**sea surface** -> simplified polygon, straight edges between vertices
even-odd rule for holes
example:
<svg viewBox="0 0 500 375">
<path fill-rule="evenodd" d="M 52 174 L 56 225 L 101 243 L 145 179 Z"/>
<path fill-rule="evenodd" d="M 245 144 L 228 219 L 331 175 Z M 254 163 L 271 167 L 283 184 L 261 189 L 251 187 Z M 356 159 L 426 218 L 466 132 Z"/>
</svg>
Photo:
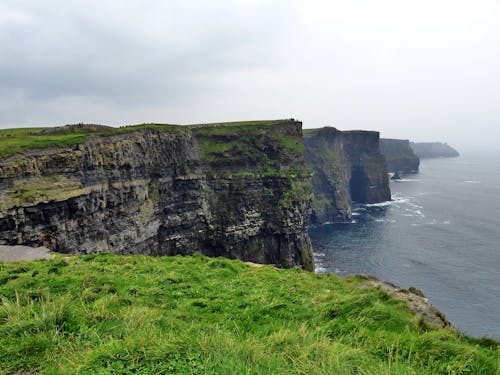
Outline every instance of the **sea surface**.
<svg viewBox="0 0 500 375">
<path fill-rule="evenodd" d="M 406 288 L 413 286 L 421 290 L 434 306 L 441 310 L 455 327 L 469 335 L 491 337 L 500 340 L 500 154 L 482 154 L 466 153 L 458 158 L 422 159 L 419 174 L 403 176 L 402 181 L 391 181 L 393 201 L 374 205 L 355 205 L 353 222 L 344 224 L 329 224 L 310 228 L 310 234 L 315 252 L 316 272 L 333 272 L 342 276 L 349 274 L 369 274 Z"/>
</svg>

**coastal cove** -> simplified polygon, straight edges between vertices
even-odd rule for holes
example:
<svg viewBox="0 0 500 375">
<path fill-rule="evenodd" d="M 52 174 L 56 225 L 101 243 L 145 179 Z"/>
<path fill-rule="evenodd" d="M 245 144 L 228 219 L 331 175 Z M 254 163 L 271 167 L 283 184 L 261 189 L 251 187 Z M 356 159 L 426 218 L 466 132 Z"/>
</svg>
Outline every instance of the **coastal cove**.
<svg viewBox="0 0 500 375">
<path fill-rule="evenodd" d="M 458 329 L 470 335 L 500 338 L 500 275 L 498 271 L 500 234 L 498 230 L 500 226 L 498 192 L 500 188 L 500 177 L 495 172 L 500 159 L 500 155 L 465 153 L 462 157 L 456 158 L 422 160 L 419 174 L 407 175 L 401 180 L 391 182 L 393 201 L 374 205 L 356 205 L 351 223 L 329 224 L 313 227 L 309 231 L 315 252 L 316 272 L 333 272 L 342 276 L 349 274 L 370 274 L 405 288 L 412 286 L 422 290 L 431 303 L 444 313 L 450 322 Z"/>
</svg>

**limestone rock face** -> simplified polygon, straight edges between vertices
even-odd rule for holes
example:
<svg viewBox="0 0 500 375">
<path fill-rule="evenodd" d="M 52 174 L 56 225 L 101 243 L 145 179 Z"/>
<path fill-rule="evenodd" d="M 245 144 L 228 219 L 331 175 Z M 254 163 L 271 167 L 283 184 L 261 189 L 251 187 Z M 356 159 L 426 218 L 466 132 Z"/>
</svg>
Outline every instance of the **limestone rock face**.
<svg viewBox="0 0 500 375">
<path fill-rule="evenodd" d="M 149 128 L 111 135 L 89 137 L 84 143 L 58 148 L 35 149 L 0 160 L 0 244 L 25 245 L 43 244 L 61 252 L 78 253 L 113 252 L 123 254 L 138 253 L 156 255 L 191 254 L 197 251 L 213 256 L 222 256 L 260 263 L 278 264 L 284 267 L 301 266 L 312 271 L 312 249 L 306 229 L 311 210 L 312 190 L 309 173 L 305 171 L 304 149 L 301 123 L 292 120 L 253 124 L 220 124 L 208 126 Z"/>
<path fill-rule="evenodd" d="M 410 142 L 408 140 L 390 139 L 380 139 L 380 148 L 382 153 L 385 157 L 387 162 L 389 172 L 410 173 L 417 173 L 419 169 L 419 165 L 420 161 L 418 156 L 414 152 L 410 146 Z"/>
<path fill-rule="evenodd" d="M 353 200 L 362 203 L 376 203 L 386 201 L 391 199 L 388 174 L 385 160 L 379 149 L 379 133 L 366 131 L 340 131 L 331 127 L 304 130 L 307 166 L 313 171 L 313 184 L 314 196 L 312 218 L 312 223 L 339 222 L 351 221 Z"/>
</svg>

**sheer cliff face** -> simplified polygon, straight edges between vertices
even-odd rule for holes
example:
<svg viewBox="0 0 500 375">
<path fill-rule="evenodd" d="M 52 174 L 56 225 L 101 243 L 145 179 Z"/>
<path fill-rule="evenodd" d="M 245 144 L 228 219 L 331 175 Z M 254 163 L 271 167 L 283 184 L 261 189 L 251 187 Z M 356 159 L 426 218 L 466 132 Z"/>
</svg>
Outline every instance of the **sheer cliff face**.
<svg viewBox="0 0 500 375">
<path fill-rule="evenodd" d="M 386 201 L 391 199 L 387 170 L 385 160 L 379 149 L 379 132 L 353 131 L 343 132 L 334 128 L 327 127 L 319 129 L 305 130 L 306 159 L 308 167 L 313 171 L 313 184 L 314 196 L 312 218 L 312 223 L 337 222 L 351 221 L 353 200 L 362 203 L 374 203 Z"/>
<path fill-rule="evenodd" d="M 312 191 L 309 174 L 305 172 L 301 123 L 294 121 L 277 121 L 250 125 L 244 124 L 192 127 L 147 128 L 126 133 L 106 136 L 93 136 L 83 143 L 69 147 L 34 150 L 0 160 L 0 243 L 15 244 L 35 244 L 44 243 L 61 252 L 81 253 L 106 252 L 163 255 L 202 253 L 264 263 L 278 264 L 287 267 L 299 265 L 312 270 L 312 249 L 306 230 L 311 208 Z"/>
<path fill-rule="evenodd" d="M 420 159 L 414 152 L 410 146 L 410 142 L 408 140 L 390 139 L 380 139 L 380 148 L 386 159 L 389 171 L 391 172 L 412 173 L 417 173 L 419 168 Z"/>
<path fill-rule="evenodd" d="M 304 131 L 305 136 L 306 154 L 307 165 L 313 172 L 312 182 L 314 193 L 313 208 L 311 220 L 313 223 L 336 222 L 340 222 L 349 221 L 352 213 L 351 204 L 351 198 L 349 190 L 351 175 L 351 170 L 344 147 L 343 137 L 341 132 L 334 128 L 324 128 L 322 129 L 308 130 Z"/>
</svg>

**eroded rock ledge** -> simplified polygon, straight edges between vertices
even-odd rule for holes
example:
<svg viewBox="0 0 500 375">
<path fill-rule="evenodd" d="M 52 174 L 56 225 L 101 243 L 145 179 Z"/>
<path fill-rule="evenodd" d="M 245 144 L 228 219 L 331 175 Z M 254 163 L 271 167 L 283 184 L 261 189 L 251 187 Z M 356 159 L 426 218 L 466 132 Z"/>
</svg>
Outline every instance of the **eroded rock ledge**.
<svg viewBox="0 0 500 375">
<path fill-rule="evenodd" d="M 391 283 L 382 281 L 371 275 L 355 275 L 367 281 L 365 285 L 371 287 L 380 288 L 386 291 L 390 295 L 400 300 L 405 301 L 410 309 L 415 312 L 416 315 L 430 325 L 439 328 L 451 327 L 451 323 L 446 319 L 445 315 L 436 308 L 430 304 L 429 300 L 425 297 L 421 291 L 415 288 L 403 289 Z"/>
</svg>

